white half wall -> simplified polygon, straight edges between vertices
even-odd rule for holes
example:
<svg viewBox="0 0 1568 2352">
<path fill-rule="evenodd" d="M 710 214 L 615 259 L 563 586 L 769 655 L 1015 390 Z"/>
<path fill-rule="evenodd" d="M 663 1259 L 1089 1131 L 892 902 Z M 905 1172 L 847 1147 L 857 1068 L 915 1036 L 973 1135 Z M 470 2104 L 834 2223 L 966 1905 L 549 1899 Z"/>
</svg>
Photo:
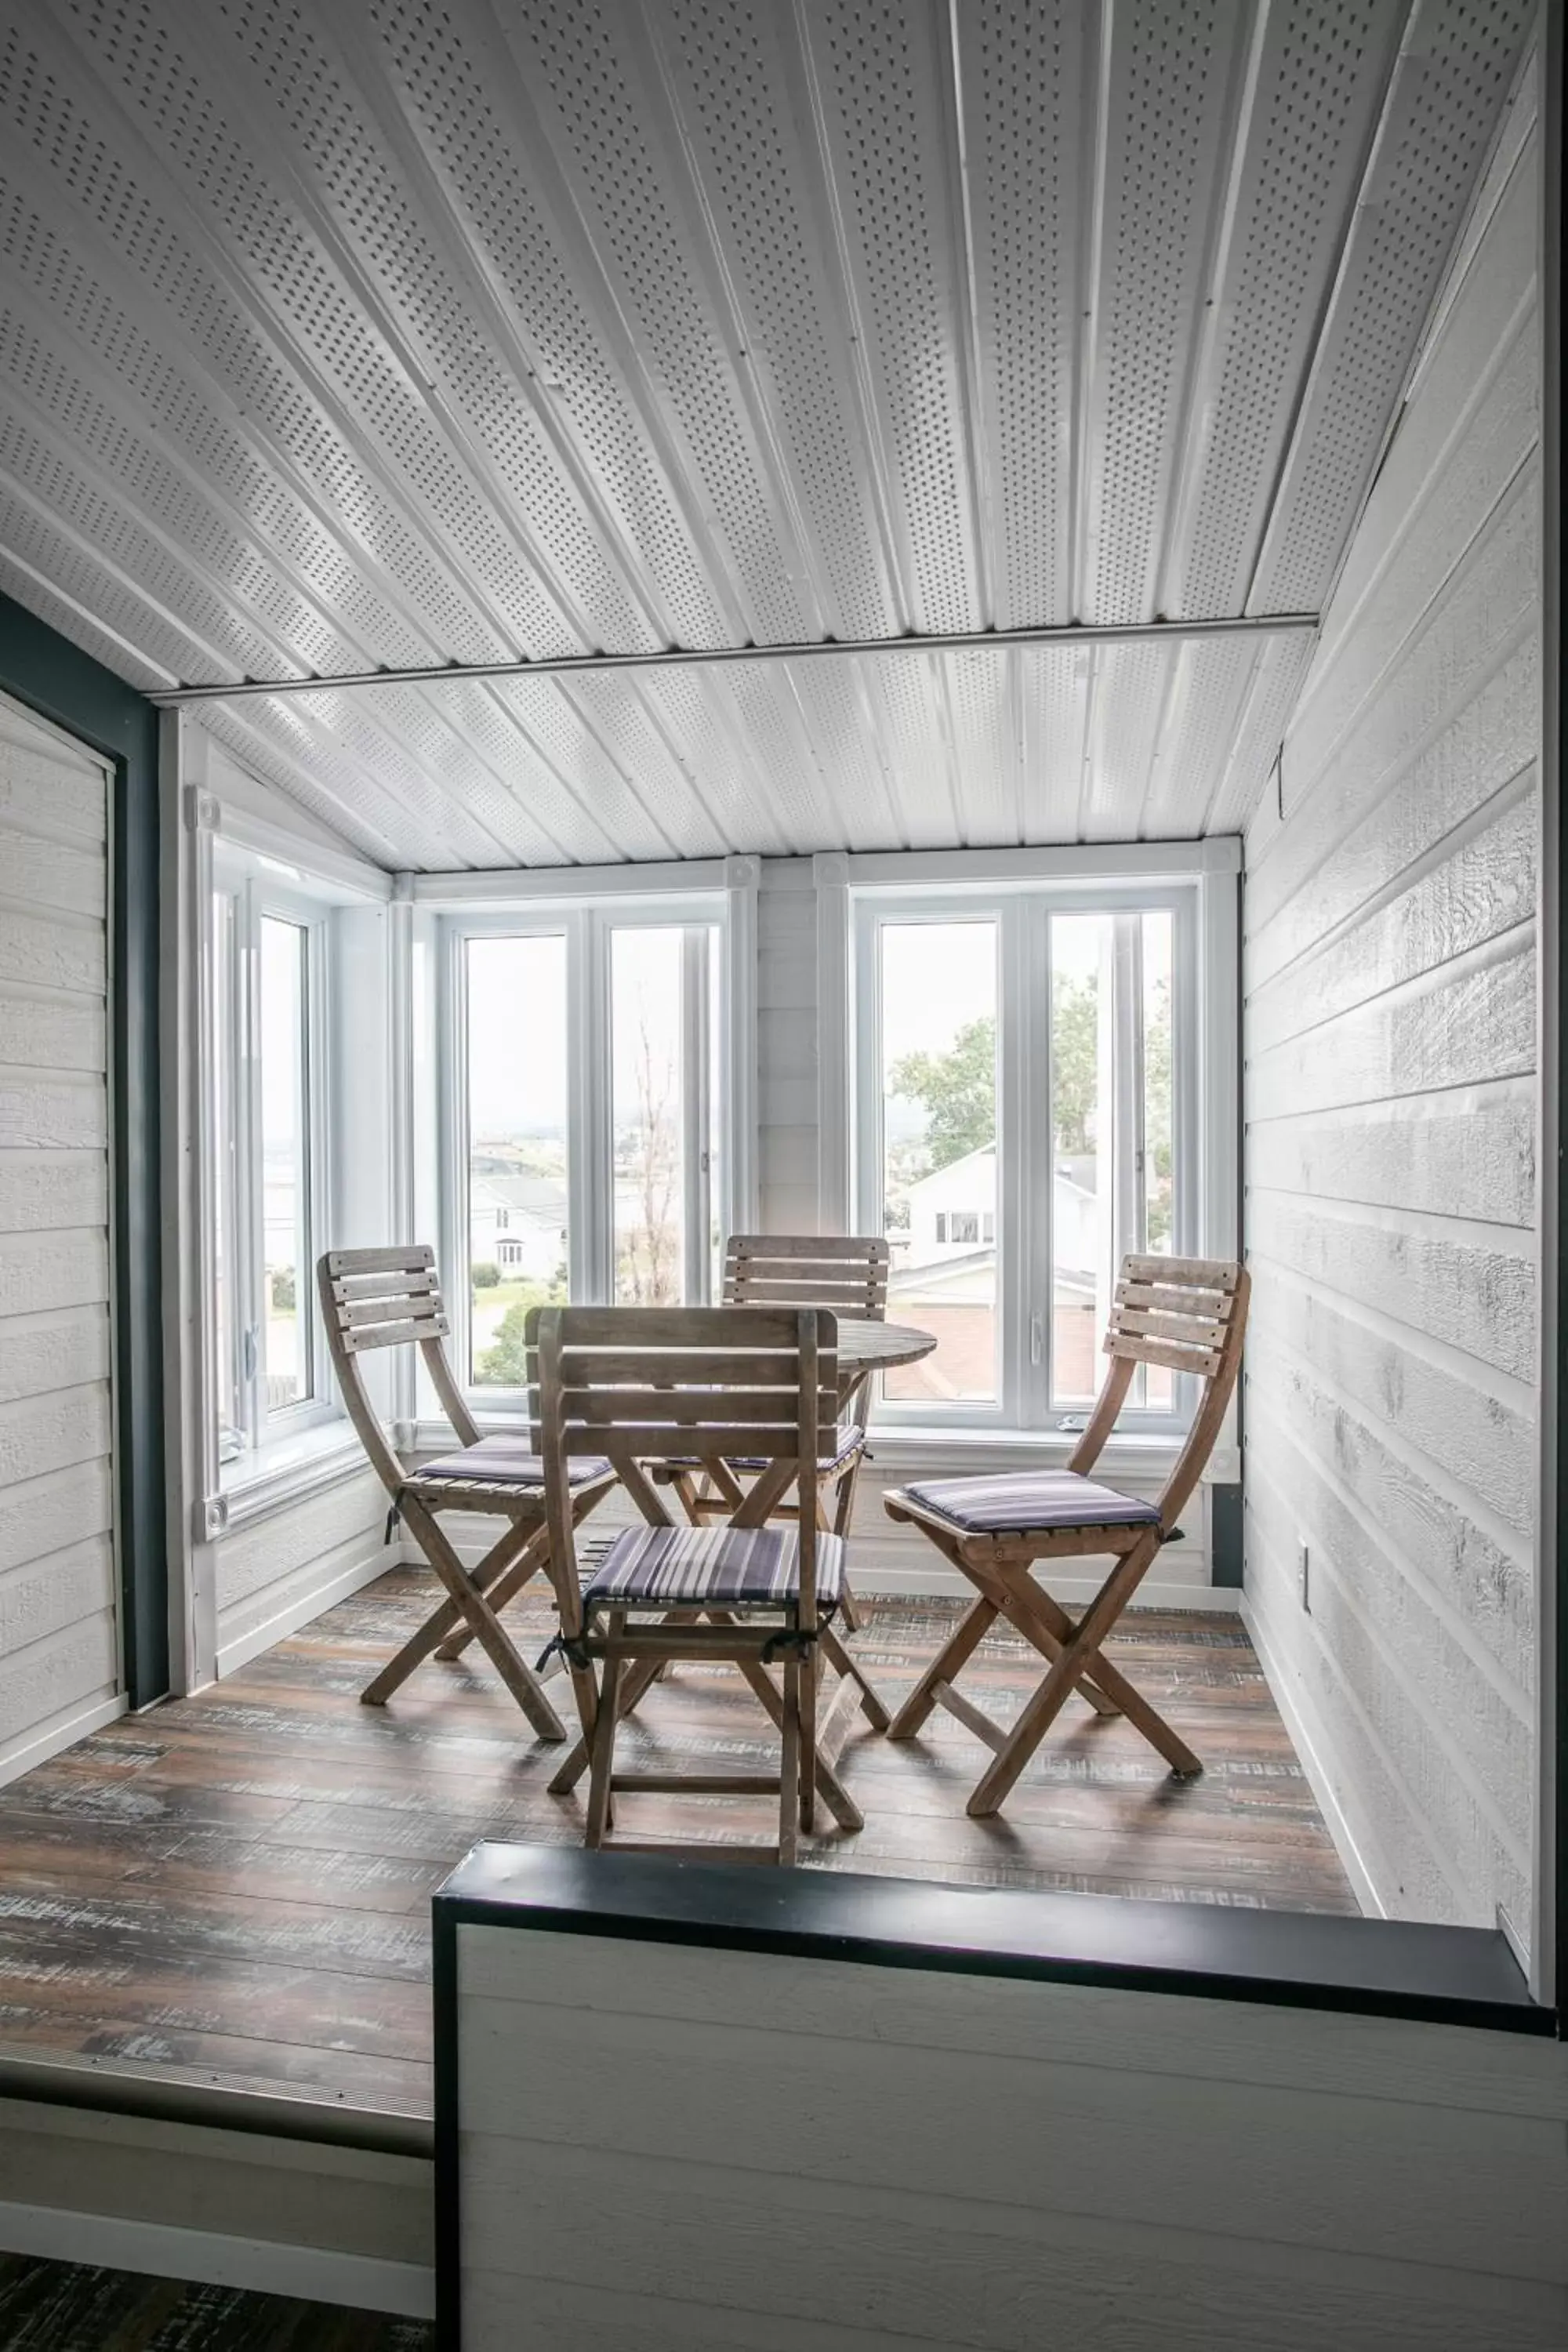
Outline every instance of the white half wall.
<svg viewBox="0 0 1568 2352">
<path fill-rule="evenodd" d="M 1491 1925 L 1500 1906 L 1519 1936 L 1529 1927 L 1536 1640 L 1531 1577 L 1535 1475 L 1535 924 L 1540 647 L 1536 127 L 1533 79 L 1521 88 L 1432 326 L 1397 429 L 1344 564 L 1273 784 L 1247 835 L 1244 974 L 1246 1237 L 1256 1285 L 1246 1370 L 1246 1604 L 1261 1650 L 1380 1903 L 1390 1915 Z"/>
<path fill-rule="evenodd" d="M 1026 2352 L 1048 2345 L 1153 2352 L 1556 2352 L 1568 2330 L 1568 2053 L 1545 2038 L 1209 2000 L 469 1924 L 458 1932 L 458 2249 L 465 2352 L 866 2352 L 919 2346 Z"/>
<path fill-rule="evenodd" d="M 107 1057 L 110 792 L 105 762 L 0 695 L 0 1780 L 11 1779 L 123 1710 L 113 1498 L 110 1213 L 110 1122 Z"/>
</svg>

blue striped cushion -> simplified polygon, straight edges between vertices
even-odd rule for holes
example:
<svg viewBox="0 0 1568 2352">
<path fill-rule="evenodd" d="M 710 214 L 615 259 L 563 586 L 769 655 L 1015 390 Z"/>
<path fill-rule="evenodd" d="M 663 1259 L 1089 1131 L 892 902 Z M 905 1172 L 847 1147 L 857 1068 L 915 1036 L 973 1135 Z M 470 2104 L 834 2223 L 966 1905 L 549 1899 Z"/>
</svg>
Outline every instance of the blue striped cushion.
<svg viewBox="0 0 1568 2352">
<path fill-rule="evenodd" d="M 516 1486 L 542 1486 L 545 1470 L 541 1457 L 528 1451 L 523 1440 L 505 1434 L 483 1436 L 477 1444 L 422 1465 L 406 1482 L 413 1486 L 427 1479 L 466 1479 Z M 578 1485 L 610 1473 L 612 1465 L 605 1458 L 584 1456 L 569 1461 L 569 1483 Z"/>
<path fill-rule="evenodd" d="M 1077 1528 L 1159 1524 L 1158 1505 L 1125 1495 L 1089 1478 L 1062 1469 L 1005 1475 L 971 1477 L 911 1485 L 906 1490 L 911 1498 L 968 1533 L 1045 1532 Z"/>
<path fill-rule="evenodd" d="M 654 1528 L 628 1530 L 613 1540 L 583 1596 L 585 1608 L 626 1603 L 737 1607 L 789 1604 L 799 1596 L 799 1541 L 796 1528 L 768 1527 L 757 1529 Z M 845 1547 L 838 1538 L 819 1534 L 816 1540 L 816 1591 L 818 1603 L 826 1610 L 837 1602 L 843 1581 Z"/>
</svg>

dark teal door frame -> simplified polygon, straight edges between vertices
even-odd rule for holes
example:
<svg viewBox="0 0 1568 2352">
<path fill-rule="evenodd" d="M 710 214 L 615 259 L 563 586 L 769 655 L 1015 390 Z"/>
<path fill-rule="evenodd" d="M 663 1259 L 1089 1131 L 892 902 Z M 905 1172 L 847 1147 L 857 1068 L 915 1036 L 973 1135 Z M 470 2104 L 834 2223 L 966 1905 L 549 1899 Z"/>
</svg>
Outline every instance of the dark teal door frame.
<svg viewBox="0 0 1568 2352">
<path fill-rule="evenodd" d="M 115 1141 L 112 1208 L 115 1244 L 117 1449 L 124 1665 L 132 1705 L 145 1706 L 169 1688 L 167 1556 L 163 1446 L 159 1092 L 159 715 L 147 698 L 11 599 L 0 594 L 0 688 L 110 760 L 114 772 L 110 1082 Z"/>
</svg>

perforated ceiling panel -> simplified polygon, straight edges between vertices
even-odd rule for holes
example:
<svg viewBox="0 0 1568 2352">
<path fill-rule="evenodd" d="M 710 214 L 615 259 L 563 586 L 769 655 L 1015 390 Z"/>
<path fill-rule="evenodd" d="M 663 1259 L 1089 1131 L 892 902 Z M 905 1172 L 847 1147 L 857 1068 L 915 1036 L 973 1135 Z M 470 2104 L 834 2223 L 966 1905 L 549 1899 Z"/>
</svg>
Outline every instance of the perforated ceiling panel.
<svg viewBox="0 0 1568 2352">
<path fill-rule="evenodd" d="M 0 582 L 138 683 L 293 677 L 603 650 L 661 649 L 1316 609 L 1342 552 L 1521 53 L 1527 0 L 0 0 Z M 389 866 L 486 866 L 1190 833 L 1238 824 L 1265 780 L 1307 651 L 1306 639 L 955 652 L 552 680 L 398 683 L 214 709 L 224 740 L 347 839 Z"/>
</svg>

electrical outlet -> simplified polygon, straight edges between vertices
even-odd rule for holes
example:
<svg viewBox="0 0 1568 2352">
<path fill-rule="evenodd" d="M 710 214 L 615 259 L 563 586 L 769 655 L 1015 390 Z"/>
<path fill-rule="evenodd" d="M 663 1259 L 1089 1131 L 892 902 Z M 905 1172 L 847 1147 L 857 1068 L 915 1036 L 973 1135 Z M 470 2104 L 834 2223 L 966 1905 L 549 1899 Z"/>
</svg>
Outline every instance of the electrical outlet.
<svg viewBox="0 0 1568 2352">
<path fill-rule="evenodd" d="M 1298 1549 L 1298 1580 L 1300 1601 L 1303 1611 L 1310 1612 L 1310 1549 L 1306 1541 L 1300 1541 Z"/>
</svg>

